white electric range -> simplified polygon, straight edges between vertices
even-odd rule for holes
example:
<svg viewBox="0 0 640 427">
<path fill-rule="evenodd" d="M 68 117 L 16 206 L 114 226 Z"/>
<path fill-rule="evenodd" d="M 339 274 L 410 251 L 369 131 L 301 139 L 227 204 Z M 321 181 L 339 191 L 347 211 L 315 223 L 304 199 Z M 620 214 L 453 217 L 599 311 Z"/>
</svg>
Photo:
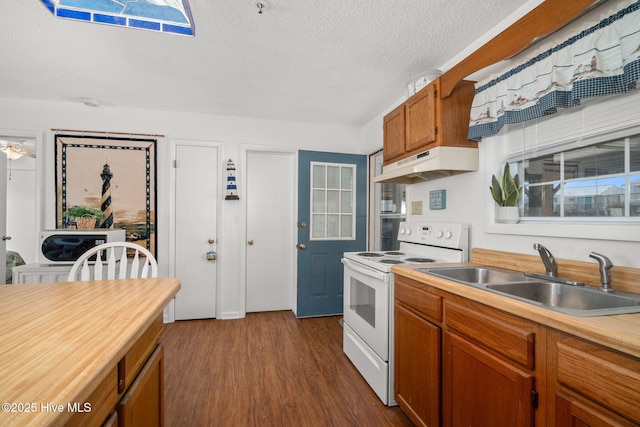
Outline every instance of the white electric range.
<svg viewBox="0 0 640 427">
<path fill-rule="evenodd" d="M 464 223 L 418 222 L 402 222 L 399 227 L 398 238 L 401 247 L 396 251 L 370 252 L 345 252 L 342 261 L 344 265 L 344 329 L 343 350 L 383 402 L 390 406 L 396 405 L 393 392 L 393 294 L 393 279 L 392 266 L 400 264 L 445 263 L 456 263 L 468 261 L 469 242 L 469 225 Z"/>
</svg>

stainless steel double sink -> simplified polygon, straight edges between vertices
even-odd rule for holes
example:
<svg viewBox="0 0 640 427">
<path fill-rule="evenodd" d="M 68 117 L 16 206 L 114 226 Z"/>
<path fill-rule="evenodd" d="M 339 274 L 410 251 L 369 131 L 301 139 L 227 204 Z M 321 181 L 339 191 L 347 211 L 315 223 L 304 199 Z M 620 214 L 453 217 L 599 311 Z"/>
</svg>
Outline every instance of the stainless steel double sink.
<svg viewBox="0 0 640 427">
<path fill-rule="evenodd" d="M 452 267 L 417 268 L 418 271 L 478 288 L 491 292 L 567 314 L 578 316 L 598 316 L 640 312 L 640 294 L 617 291 L 613 293 L 608 293 L 591 286 L 577 286 L 552 277 L 538 278 L 530 277 L 521 272 L 493 267 L 481 266 L 461 266 Z"/>
</svg>

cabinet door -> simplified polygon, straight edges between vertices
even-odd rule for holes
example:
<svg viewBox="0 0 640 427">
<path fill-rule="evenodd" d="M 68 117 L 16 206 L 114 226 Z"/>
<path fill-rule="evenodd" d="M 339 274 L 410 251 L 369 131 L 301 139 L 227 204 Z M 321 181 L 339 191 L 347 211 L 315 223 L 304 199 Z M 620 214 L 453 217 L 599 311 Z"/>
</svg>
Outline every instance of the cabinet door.
<svg viewBox="0 0 640 427">
<path fill-rule="evenodd" d="M 395 336 L 394 340 L 395 352 L 395 398 L 399 405 L 417 426 L 440 426 L 440 372 L 441 350 L 441 329 L 411 312 L 400 305 L 395 305 Z"/>
<path fill-rule="evenodd" d="M 629 427 L 637 425 L 616 415 L 605 409 L 597 406 L 592 403 L 578 397 L 571 396 L 558 392 L 556 396 L 556 416 L 555 425 L 558 427 Z"/>
<path fill-rule="evenodd" d="M 122 427 L 155 427 L 164 425 L 164 389 L 163 385 L 164 377 L 164 372 L 163 368 L 164 358 L 163 346 L 161 342 L 153 352 L 136 378 L 121 400 L 117 407 L 118 417 L 118 425 Z"/>
<path fill-rule="evenodd" d="M 405 106 L 402 104 L 384 117 L 383 136 L 383 158 L 385 164 L 392 160 L 403 155 L 405 152 Z"/>
<path fill-rule="evenodd" d="M 534 380 L 533 376 L 453 333 L 446 332 L 444 338 L 443 385 L 444 415 L 444 425 L 456 427 L 461 426 L 524 427 L 534 426 L 534 410 L 532 402 L 532 393 L 534 393 Z"/>
<path fill-rule="evenodd" d="M 405 102 L 406 110 L 406 135 L 405 150 L 408 152 L 425 147 L 436 142 L 437 127 L 436 120 L 436 84 L 432 83 Z"/>
<path fill-rule="evenodd" d="M 589 400 L 609 409 L 630 419 L 640 426 L 640 362 L 637 358 L 628 356 L 601 346 L 568 336 L 563 336 L 556 344 L 557 379 L 559 384 L 571 389 Z"/>
</svg>

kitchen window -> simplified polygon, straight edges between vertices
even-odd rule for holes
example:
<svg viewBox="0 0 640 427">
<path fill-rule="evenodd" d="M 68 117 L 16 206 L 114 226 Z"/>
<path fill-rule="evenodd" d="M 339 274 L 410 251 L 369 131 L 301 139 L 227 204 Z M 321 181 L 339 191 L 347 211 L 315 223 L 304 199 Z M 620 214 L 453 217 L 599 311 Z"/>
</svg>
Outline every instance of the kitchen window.
<svg viewBox="0 0 640 427">
<path fill-rule="evenodd" d="M 522 203 L 522 220 L 541 218 L 548 220 L 586 220 L 598 222 L 640 222 L 640 133 L 628 136 L 615 138 L 584 146 L 575 143 L 561 151 L 547 153 L 512 163 L 523 178 L 524 189 Z"/>
</svg>

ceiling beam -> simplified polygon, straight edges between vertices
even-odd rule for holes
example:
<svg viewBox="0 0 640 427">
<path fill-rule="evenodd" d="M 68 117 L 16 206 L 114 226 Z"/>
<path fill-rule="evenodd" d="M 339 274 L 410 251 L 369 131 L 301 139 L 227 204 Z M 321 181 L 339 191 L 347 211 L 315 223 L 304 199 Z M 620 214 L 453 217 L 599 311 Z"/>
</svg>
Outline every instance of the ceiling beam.
<svg viewBox="0 0 640 427">
<path fill-rule="evenodd" d="M 475 72 L 505 59 L 512 57 L 528 47 L 539 39 L 551 34 L 592 8 L 608 0 L 545 0 L 545 1 L 446 72 L 441 77 L 441 89 L 443 98 L 449 96 L 457 84 L 463 79 Z"/>
</svg>

